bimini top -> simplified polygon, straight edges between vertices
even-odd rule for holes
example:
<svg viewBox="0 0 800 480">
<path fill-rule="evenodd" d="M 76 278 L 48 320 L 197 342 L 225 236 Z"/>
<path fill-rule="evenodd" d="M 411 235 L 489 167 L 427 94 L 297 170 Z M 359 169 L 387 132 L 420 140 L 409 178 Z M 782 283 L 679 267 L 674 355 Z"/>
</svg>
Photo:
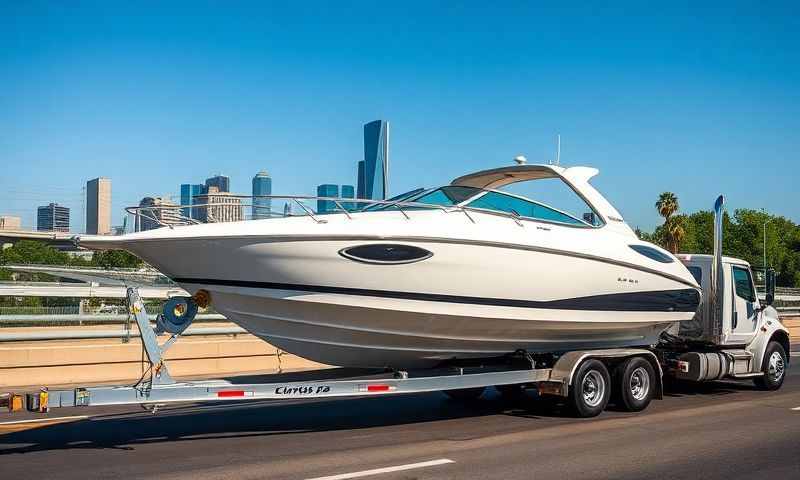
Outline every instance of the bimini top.
<svg viewBox="0 0 800 480">
<path fill-rule="evenodd" d="M 477 172 L 462 176 L 455 179 L 451 182 L 451 185 L 458 186 L 466 186 L 484 189 L 493 189 L 501 187 L 505 185 L 522 181 L 543 179 L 548 178 L 558 178 L 562 175 L 555 170 L 557 169 L 566 170 L 555 165 L 536 165 L 520 165 L 490 169 Z"/>
<path fill-rule="evenodd" d="M 598 174 L 600 170 L 589 167 L 577 166 L 567 168 L 555 165 L 539 164 L 526 164 L 485 170 L 458 177 L 450 183 L 454 186 L 464 186 L 485 189 L 497 189 L 507 185 L 519 182 L 552 178 L 560 178 L 588 203 L 602 216 L 604 221 L 614 229 L 627 234 L 633 234 L 633 230 L 625 223 L 620 213 L 589 183 L 590 179 Z"/>
</svg>

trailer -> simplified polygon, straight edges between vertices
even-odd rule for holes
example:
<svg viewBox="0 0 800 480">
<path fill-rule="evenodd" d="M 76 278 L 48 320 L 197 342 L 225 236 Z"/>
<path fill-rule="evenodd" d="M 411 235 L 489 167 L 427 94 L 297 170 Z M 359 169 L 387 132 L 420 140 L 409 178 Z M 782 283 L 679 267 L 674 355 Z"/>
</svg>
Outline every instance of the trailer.
<svg viewBox="0 0 800 480">
<path fill-rule="evenodd" d="M 666 332 L 659 344 L 632 348 L 595 349 L 531 354 L 524 351 L 512 352 L 502 357 L 465 362 L 456 362 L 421 371 L 388 371 L 365 378 L 350 378 L 350 371 L 330 370 L 323 379 L 289 380 L 280 375 L 268 376 L 267 382 L 242 384 L 224 380 L 177 381 L 170 376 L 164 355 L 191 323 L 198 308 L 208 299 L 189 297 L 174 297 L 167 301 L 153 328 L 137 288 L 127 288 L 128 313 L 138 326 L 149 366 L 140 380 L 133 385 L 82 387 L 66 390 L 46 390 L 29 398 L 28 404 L 41 411 L 59 407 L 135 404 L 147 405 L 154 413 L 160 405 L 175 402 L 205 402 L 344 397 L 380 396 L 441 391 L 456 399 L 475 399 L 488 387 L 495 387 L 504 395 L 514 396 L 526 389 L 535 389 L 540 395 L 561 398 L 575 416 L 592 417 L 602 413 L 611 401 L 621 410 L 642 411 L 654 400 L 663 397 L 664 378 L 695 382 L 723 380 L 749 380 L 765 391 L 781 388 L 790 356 L 789 330 L 781 323 L 776 310 L 770 306 L 774 299 L 775 271 L 766 272 L 767 293 L 765 302 L 758 300 L 750 266 L 742 260 L 721 256 L 723 198 L 719 197 L 715 205 L 714 255 L 679 255 L 680 259 L 695 277 L 703 291 L 703 301 L 693 321 L 685 322 Z M 167 341 L 159 346 L 157 333 L 171 333 Z"/>
</svg>

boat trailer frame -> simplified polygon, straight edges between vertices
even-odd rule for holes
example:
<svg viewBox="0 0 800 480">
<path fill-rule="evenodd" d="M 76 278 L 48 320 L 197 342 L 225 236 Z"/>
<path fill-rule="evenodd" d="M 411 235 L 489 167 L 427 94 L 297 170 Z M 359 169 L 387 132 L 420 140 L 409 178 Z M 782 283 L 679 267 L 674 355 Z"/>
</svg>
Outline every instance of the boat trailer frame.
<svg viewBox="0 0 800 480">
<path fill-rule="evenodd" d="M 332 379 L 297 381 L 281 381 L 282 374 L 265 375 L 276 380 L 268 383 L 238 383 L 226 380 L 177 381 L 170 376 L 163 354 L 179 339 L 181 333 L 176 333 L 159 346 L 157 336 L 150 324 L 144 304 L 136 288 L 130 287 L 127 291 L 128 312 L 136 321 L 149 365 L 140 379 L 134 385 L 118 386 L 94 386 L 49 391 L 48 408 L 60 407 L 141 404 L 156 412 L 161 404 L 179 402 L 208 402 L 267 399 L 294 399 L 377 396 L 479 388 L 490 386 L 522 384 L 537 384 L 540 393 L 567 396 L 571 387 L 572 377 L 579 364 L 587 358 L 623 358 L 633 356 L 644 356 L 657 366 L 660 380 L 661 367 L 651 351 L 639 348 L 578 351 L 568 352 L 561 356 L 552 368 L 537 368 L 530 356 L 522 355 L 526 362 L 510 362 L 506 365 L 492 365 L 469 367 L 450 367 L 420 372 L 388 371 L 378 378 L 352 378 L 352 371 L 343 370 L 350 377 L 336 378 L 335 369 L 319 371 L 333 372 Z M 660 397 L 661 389 L 659 384 L 656 398 Z"/>
</svg>

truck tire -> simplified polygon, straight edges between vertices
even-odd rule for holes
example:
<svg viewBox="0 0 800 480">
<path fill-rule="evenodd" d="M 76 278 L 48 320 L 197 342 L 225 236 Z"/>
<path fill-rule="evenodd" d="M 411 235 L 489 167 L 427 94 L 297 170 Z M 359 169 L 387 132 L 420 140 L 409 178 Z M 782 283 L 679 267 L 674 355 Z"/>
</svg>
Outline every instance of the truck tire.
<svg viewBox="0 0 800 480">
<path fill-rule="evenodd" d="M 603 363 L 595 359 L 589 359 L 580 364 L 573 376 L 568 398 L 568 405 L 573 415 L 583 418 L 598 416 L 607 407 L 611 391 L 611 384 L 609 372 Z"/>
<path fill-rule="evenodd" d="M 787 363 L 787 355 L 782 345 L 775 341 L 771 341 L 768 345 L 762 363 L 762 371 L 764 375 L 753 380 L 758 389 L 771 391 L 779 389 L 782 385 L 785 378 L 785 371 Z"/>
<path fill-rule="evenodd" d="M 454 400 L 463 401 L 469 401 L 474 400 L 480 397 L 485 391 L 485 387 L 477 387 L 475 388 L 470 388 L 451 390 L 445 390 L 444 393 L 449 397 Z"/>
<path fill-rule="evenodd" d="M 614 387 L 615 393 L 614 397 L 617 402 L 617 407 L 630 412 L 636 412 L 644 410 L 652 400 L 657 381 L 656 375 L 651 363 L 640 357 L 633 357 L 624 361 L 616 367 L 614 377 Z"/>
</svg>

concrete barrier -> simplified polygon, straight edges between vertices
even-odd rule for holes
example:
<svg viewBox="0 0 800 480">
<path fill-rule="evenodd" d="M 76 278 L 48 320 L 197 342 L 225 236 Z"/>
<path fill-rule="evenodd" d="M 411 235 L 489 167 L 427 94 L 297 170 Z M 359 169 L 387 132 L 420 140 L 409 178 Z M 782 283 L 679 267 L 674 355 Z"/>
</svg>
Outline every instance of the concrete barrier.
<svg viewBox="0 0 800 480">
<path fill-rule="evenodd" d="M 131 382 L 139 378 L 148 364 L 143 360 L 141 343 L 138 338 L 132 338 L 128 344 L 115 340 L 101 340 L 14 342 L 0 345 L 0 391 L 21 387 L 95 383 Z M 198 336 L 182 338 L 167 351 L 166 358 L 172 376 L 217 377 L 246 373 L 276 373 L 281 371 L 321 368 L 326 366 L 281 351 L 250 334 L 239 334 L 234 336 Z M 160 344 L 167 339 L 162 336 Z"/>
<path fill-rule="evenodd" d="M 796 341 L 800 342 L 800 316 L 785 316 L 780 318 L 782 322 L 789 330 L 792 341 Z"/>
</svg>

